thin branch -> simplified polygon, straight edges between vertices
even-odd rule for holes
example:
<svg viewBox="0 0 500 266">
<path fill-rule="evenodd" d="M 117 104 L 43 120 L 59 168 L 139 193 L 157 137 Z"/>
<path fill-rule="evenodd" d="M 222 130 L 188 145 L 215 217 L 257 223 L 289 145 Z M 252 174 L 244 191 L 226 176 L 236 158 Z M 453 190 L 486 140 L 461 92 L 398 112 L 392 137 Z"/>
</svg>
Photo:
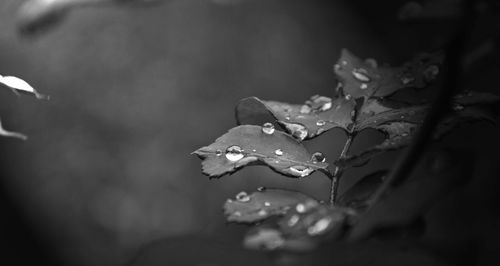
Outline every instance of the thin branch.
<svg viewBox="0 0 500 266">
<path fill-rule="evenodd" d="M 330 201 L 330 205 L 334 206 L 336 202 L 337 194 L 339 183 L 343 173 L 343 168 L 340 166 L 336 166 L 334 171 L 331 177 L 330 198 L 329 201 Z M 353 133 L 349 133 L 347 139 L 345 143 L 342 151 L 339 157 L 339 159 L 343 159 L 346 157 L 351 145 L 355 135 Z"/>
<path fill-rule="evenodd" d="M 412 143 L 390 173 L 387 179 L 372 197 L 370 206 L 373 206 L 383 198 L 389 190 L 401 184 L 407 179 L 426 148 L 433 134 L 436 127 L 443 116 L 449 109 L 450 103 L 453 96 L 460 83 L 459 79 L 462 75 L 462 66 L 464 46 L 471 32 L 475 19 L 474 4 L 474 0 L 465 0 L 463 7 L 463 15 L 455 34 L 451 39 L 446 50 L 446 54 L 443 74 L 444 78 L 443 84 L 435 97 L 428 114 L 422 126 L 418 131 Z M 358 239 L 363 236 L 351 236 L 351 238 Z M 370 211 L 371 207 L 365 214 Z"/>
</svg>

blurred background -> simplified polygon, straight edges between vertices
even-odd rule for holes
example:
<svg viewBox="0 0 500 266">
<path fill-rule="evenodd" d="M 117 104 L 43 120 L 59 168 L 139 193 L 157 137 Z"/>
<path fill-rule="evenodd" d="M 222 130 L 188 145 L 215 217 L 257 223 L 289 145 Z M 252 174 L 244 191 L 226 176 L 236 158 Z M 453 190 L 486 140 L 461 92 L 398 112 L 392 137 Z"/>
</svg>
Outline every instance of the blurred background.
<svg viewBox="0 0 500 266">
<path fill-rule="evenodd" d="M 2 207 L 6 214 L 1 218 L 3 253 L 21 261 L 51 254 L 51 258 L 66 265 L 119 265 L 129 260 L 140 246 L 155 239 L 185 234 L 217 232 L 240 239 L 242 230 L 225 224 L 221 207 L 225 199 L 243 190 L 253 190 L 259 186 L 292 188 L 324 199 L 328 198 L 329 181 L 318 173 L 300 181 L 280 176 L 264 167 L 250 167 L 219 180 L 210 180 L 201 174 L 200 161 L 191 152 L 210 143 L 235 125 L 233 109 L 238 100 L 250 96 L 299 104 L 314 94 L 332 96 L 336 83 L 331 69 L 343 47 L 363 58 L 369 57 L 396 65 L 413 56 L 415 52 L 435 50 L 447 37 L 436 32 L 449 30 L 447 24 L 419 24 L 405 25 L 397 22 L 397 10 L 404 1 L 387 1 L 383 4 L 372 1 L 252 0 L 242 1 L 174 0 L 148 8 L 87 8 L 76 10 L 58 27 L 40 36 L 24 38 L 17 33 L 15 13 L 22 0 L 2 0 L 0 4 L 0 74 L 22 77 L 39 91 L 52 97 L 49 101 L 39 101 L 29 96 L 16 97 L 7 89 L 0 89 L 0 115 L 5 128 L 25 133 L 30 137 L 26 142 L 9 138 L 0 138 L 1 160 Z M 323 151 L 331 161 L 340 153 L 345 137 L 341 131 L 334 130 L 306 144 L 313 151 Z M 398 153 L 391 153 L 370 163 L 369 167 L 348 172 L 341 191 L 361 175 L 390 165 Z M 368 132 L 360 135 L 354 146 L 354 152 L 383 139 L 379 133 Z M 499 131 L 485 126 L 462 133 L 473 139 L 484 128 L 484 139 L 494 138 Z M 482 154 L 492 154 L 498 146 L 477 144 L 484 140 L 477 139 L 476 144 L 466 143 L 471 147 L 488 149 Z M 475 90 L 492 89 L 484 86 Z"/>
</svg>

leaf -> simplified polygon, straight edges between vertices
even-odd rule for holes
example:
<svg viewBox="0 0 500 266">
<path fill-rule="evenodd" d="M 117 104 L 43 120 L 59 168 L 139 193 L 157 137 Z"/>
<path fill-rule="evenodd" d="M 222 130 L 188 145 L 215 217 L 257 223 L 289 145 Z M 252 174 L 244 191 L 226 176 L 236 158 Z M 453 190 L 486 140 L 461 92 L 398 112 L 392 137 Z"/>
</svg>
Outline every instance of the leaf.
<svg viewBox="0 0 500 266">
<path fill-rule="evenodd" d="M 367 238 L 373 233 L 380 229 L 411 224 L 437 201 L 451 191 L 465 183 L 472 175 L 473 171 L 472 166 L 474 165 L 469 153 L 462 151 L 450 151 L 447 153 L 430 153 L 425 156 L 426 160 L 420 163 L 417 172 L 408 181 L 397 187 L 393 188 L 367 211 L 360 216 L 349 234 L 348 239 L 353 240 L 357 240 Z"/>
<path fill-rule="evenodd" d="M 309 139 L 319 135 L 328 130 L 339 127 L 348 130 L 353 121 L 352 120 L 353 111 L 355 106 L 355 101 L 351 99 L 341 98 L 332 99 L 328 97 L 315 95 L 310 100 L 306 101 L 303 105 L 291 104 L 273 101 L 264 101 L 254 97 L 246 98 L 240 101 L 236 108 L 236 115 L 238 124 L 251 124 L 259 118 L 269 114 L 273 116 L 289 133 L 299 140 Z"/>
<path fill-rule="evenodd" d="M 265 128 L 261 126 L 247 125 L 243 125 L 231 129 L 225 134 L 217 139 L 213 144 L 196 150 L 193 154 L 195 154 L 203 160 L 202 165 L 203 173 L 211 177 L 218 177 L 232 173 L 247 165 L 263 164 L 268 166 L 275 171 L 284 175 L 291 177 L 305 177 L 317 170 L 326 171 L 328 164 L 321 161 L 317 161 L 316 157 L 309 153 L 303 145 L 291 136 L 283 132 L 268 128 L 268 133 L 265 133 Z"/>
<path fill-rule="evenodd" d="M 22 4 L 18 11 L 19 30 L 25 35 L 32 35 L 49 29 L 60 23 L 65 17 L 69 11 L 76 8 L 90 6 L 102 6 L 114 4 L 124 5 L 125 4 L 147 4 L 161 2 L 160 0 L 49 0 L 28 0 Z"/>
<path fill-rule="evenodd" d="M 388 96 L 403 88 L 422 88 L 426 86 L 436 78 L 439 72 L 439 67 L 442 63 L 443 57 L 441 53 L 429 54 L 420 54 L 411 61 L 400 67 L 395 67 L 379 66 L 374 59 L 370 59 L 362 60 L 344 48 L 341 52 L 340 58 L 334 67 L 334 71 L 344 94 L 349 97 L 360 98 L 381 97 Z"/>
<path fill-rule="evenodd" d="M 334 164 L 341 166 L 346 167 L 360 164 L 385 151 L 400 149 L 409 145 L 416 130 L 422 123 L 428 110 L 428 105 L 408 105 L 386 100 L 381 100 L 376 99 L 370 99 L 362 106 L 359 114 L 356 119 L 356 125 L 355 130 L 360 131 L 367 128 L 372 128 L 386 133 L 386 138 L 382 143 L 367 149 L 356 155 L 347 156 L 339 160 Z M 488 93 L 472 92 L 468 92 L 454 97 L 452 107 L 450 111 L 441 122 L 438 126 L 434 135 L 434 139 L 438 139 L 444 135 L 450 132 L 457 127 L 468 122 L 473 122 L 486 121 L 493 122 L 500 110 L 500 97 Z"/>
<path fill-rule="evenodd" d="M 448 19 L 455 18 L 459 16 L 462 2 L 458 0 L 434 0 L 432 1 L 427 1 L 423 4 L 413 1 L 408 2 L 401 7 L 398 13 L 399 19 L 403 20 L 428 19 Z"/>
<path fill-rule="evenodd" d="M 11 76 L 4 76 L 0 75 L 0 83 L 10 88 L 14 93 L 18 94 L 17 91 L 33 94 L 37 99 L 49 99 L 49 96 L 44 95 L 39 93 L 29 84 L 25 81 L 17 77 Z"/>
<path fill-rule="evenodd" d="M 340 237 L 350 216 L 357 215 L 354 210 L 346 208 L 332 207 L 325 205 L 313 205 L 307 206 L 302 204 L 298 204 L 292 209 L 288 213 L 273 226 L 266 225 L 258 227 L 247 234 L 244 241 L 245 247 L 252 249 L 299 251 L 310 251 L 317 247 L 323 242 Z"/>
<path fill-rule="evenodd" d="M 249 223 L 255 223 L 275 215 L 284 215 L 289 209 L 294 207 L 300 203 L 308 206 L 315 205 L 319 205 L 318 201 L 310 197 L 299 192 L 279 189 L 262 188 L 258 191 L 248 194 L 245 192 L 241 192 L 236 195 L 235 200 L 228 199 L 224 205 L 224 211 L 228 221 L 230 222 Z"/>
<path fill-rule="evenodd" d="M 357 182 L 355 184 L 339 197 L 338 202 L 343 206 L 349 207 L 358 210 L 363 210 L 368 207 L 368 201 L 373 194 L 383 182 L 387 174 L 388 170 L 380 170 L 366 176 Z"/>
<path fill-rule="evenodd" d="M 0 136 L 11 137 L 18 138 L 22 140 L 26 140 L 27 138 L 27 136 L 23 134 L 15 132 L 9 131 L 3 128 L 2 122 L 0 118 Z"/>
</svg>

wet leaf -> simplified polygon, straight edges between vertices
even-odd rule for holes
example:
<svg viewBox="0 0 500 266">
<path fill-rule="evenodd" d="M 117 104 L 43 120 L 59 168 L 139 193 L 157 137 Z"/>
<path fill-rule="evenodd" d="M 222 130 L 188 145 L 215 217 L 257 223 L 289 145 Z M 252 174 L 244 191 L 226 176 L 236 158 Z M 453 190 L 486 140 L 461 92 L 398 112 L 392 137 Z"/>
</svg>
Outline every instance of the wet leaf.
<svg viewBox="0 0 500 266">
<path fill-rule="evenodd" d="M 463 185 L 472 175 L 473 159 L 468 156 L 469 153 L 462 151 L 452 151 L 445 153 L 441 152 L 435 153 L 429 153 L 424 157 L 427 159 L 420 163 L 418 169 L 407 182 L 393 188 L 377 203 L 369 203 L 374 205 L 366 212 L 360 216 L 349 235 L 349 239 L 354 240 L 362 239 L 368 237 L 377 230 L 397 226 L 410 225 L 436 202 L 441 198 L 451 191 Z"/>
<path fill-rule="evenodd" d="M 354 210 L 346 208 L 331 207 L 326 205 L 304 205 L 299 203 L 293 208 L 273 226 L 265 225 L 258 227 L 247 234 L 244 241 L 245 247 L 252 249 L 277 250 L 298 251 L 310 251 L 326 241 L 338 238 L 342 234 L 344 227 L 348 221 L 350 216 L 356 215 Z"/>
<path fill-rule="evenodd" d="M 3 128 L 2 122 L 0 118 L 0 136 L 11 137 L 18 138 L 22 140 L 26 140 L 27 138 L 27 136 L 21 133 L 9 131 Z"/>
<path fill-rule="evenodd" d="M 115 4 L 146 4 L 160 2 L 164 2 L 161 0 L 28 0 L 23 3 L 19 9 L 18 15 L 19 28 L 22 34 L 29 35 L 35 34 L 49 29 L 55 26 L 61 22 L 71 10 L 82 7 L 93 6 L 105 6 Z"/>
<path fill-rule="evenodd" d="M 313 154 L 309 153 L 303 145 L 291 136 L 281 131 L 273 130 L 271 134 L 266 133 L 266 128 L 262 126 L 247 125 L 243 125 L 231 129 L 227 133 L 220 137 L 211 145 L 197 149 L 194 153 L 203 160 L 202 165 L 203 173 L 211 177 L 218 177 L 232 173 L 245 166 L 250 165 L 266 165 L 275 171 L 284 175 L 292 177 L 304 177 L 309 175 L 316 170 L 325 171 L 328 165 L 327 163 L 315 161 Z"/>
<path fill-rule="evenodd" d="M 338 79 L 344 95 L 356 98 L 360 98 L 381 97 L 388 96 L 403 88 L 422 88 L 426 86 L 435 79 L 439 73 L 443 58 L 442 53 L 428 54 L 420 54 L 411 61 L 400 67 L 379 66 L 374 59 L 370 59 L 362 60 L 347 50 L 348 49 L 342 49 L 340 58 L 334 67 L 334 71 Z"/>
<path fill-rule="evenodd" d="M 273 101 L 264 101 L 254 97 L 246 98 L 240 101 L 236 108 L 236 115 L 238 124 L 251 124 L 255 121 L 262 121 L 257 118 L 272 115 L 284 129 L 300 141 L 312 138 L 333 128 L 342 128 L 347 130 L 353 121 L 352 119 L 355 103 L 353 99 L 339 98 L 332 98 L 316 95 L 301 105 L 284 103 Z"/>
<path fill-rule="evenodd" d="M 22 79 L 12 76 L 4 76 L 0 75 L 0 83 L 6 86 L 11 89 L 14 93 L 18 94 L 18 92 L 28 93 L 33 95 L 38 99 L 49 99 L 49 97 L 45 95 L 38 93 L 32 86 Z"/>
<path fill-rule="evenodd" d="M 409 145 L 418 127 L 422 124 L 429 107 L 426 105 L 414 105 L 398 104 L 397 102 L 377 99 L 369 99 L 362 107 L 356 119 L 356 131 L 360 131 L 367 128 L 371 128 L 381 131 L 386 134 L 386 138 L 382 143 L 369 148 L 356 155 L 352 155 L 337 161 L 336 164 L 345 167 L 357 165 L 364 162 L 381 153 L 386 151 L 399 149 Z M 450 112 L 445 117 L 438 126 L 434 135 L 434 139 L 438 139 L 458 127 L 466 123 L 483 121 L 494 122 L 500 110 L 500 97 L 488 93 L 468 92 L 454 97 Z"/>
<path fill-rule="evenodd" d="M 387 176 L 387 170 L 380 170 L 366 176 L 357 182 L 355 184 L 339 197 L 338 202 L 343 206 L 349 207 L 358 210 L 363 210 L 368 207 L 368 201 L 373 194 L 383 182 L 385 177 Z"/>
<path fill-rule="evenodd" d="M 234 199 L 228 199 L 224 205 L 224 211 L 228 221 L 232 222 L 249 223 L 255 223 L 275 215 L 284 215 L 289 209 L 294 207 L 300 203 L 309 206 L 314 205 L 319 205 L 318 201 L 310 197 L 299 192 L 279 189 L 262 188 L 257 191 L 250 194 L 243 192 L 238 193 Z"/>
</svg>

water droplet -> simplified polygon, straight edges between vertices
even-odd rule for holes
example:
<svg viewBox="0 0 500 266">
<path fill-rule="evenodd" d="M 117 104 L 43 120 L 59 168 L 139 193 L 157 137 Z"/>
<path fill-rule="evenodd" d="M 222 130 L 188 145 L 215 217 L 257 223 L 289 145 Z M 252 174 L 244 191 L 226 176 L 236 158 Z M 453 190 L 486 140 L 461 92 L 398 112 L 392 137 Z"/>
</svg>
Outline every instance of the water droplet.
<svg viewBox="0 0 500 266">
<path fill-rule="evenodd" d="M 323 104 L 320 108 L 321 111 L 326 111 L 330 109 L 331 109 L 332 105 L 332 104 L 331 100 L 330 102 L 327 102 Z"/>
<path fill-rule="evenodd" d="M 295 214 L 293 215 L 288 219 L 287 224 L 289 227 L 292 227 L 296 225 L 300 219 L 301 218 L 297 215 Z"/>
<path fill-rule="evenodd" d="M 297 166 L 293 166 L 288 169 L 291 174 L 295 176 L 304 177 L 309 175 L 315 170 L 313 169 L 305 166 L 299 165 Z"/>
<path fill-rule="evenodd" d="M 347 94 L 346 96 L 345 94 L 345 99 L 348 100 L 349 100 L 353 97 L 349 94 Z"/>
<path fill-rule="evenodd" d="M 222 155 L 222 151 L 220 150 L 216 150 L 216 154 L 215 152 L 216 156 L 221 156 Z"/>
<path fill-rule="evenodd" d="M 352 75 L 358 80 L 362 82 L 370 82 L 371 80 L 369 76 L 367 75 L 368 73 L 366 69 L 360 68 L 356 68 L 352 70 Z"/>
<path fill-rule="evenodd" d="M 242 213 L 239 211 L 234 212 L 232 215 L 238 217 L 242 216 Z"/>
<path fill-rule="evenodd" d="M 265 203 L 264 201 L 264 206 L 268 207 L 271 206 L 271 203 L 266 201 Z"/>
<path fill-rule="evenodd" d="M 300 203 L 296 205 L 296 211 L 299 213 L 304 213 L 306 210 L 306 208 L 304 204 Z"/>
<path fill-rule="evenodd" d="M 319 152 L 315 152 L 312 156 L 311 160 L 314 164 L 315 163 L 321 162 L 322 163 L 326 161 L 326 158 L 323 153 Z"/>
<path fill-rule="evenodd" d="M 289 123 L 281 121 L 281 124 L 283 124 L 287 130 L 287 131 L 291 133 L 292 136 L 302 141 L 303 140 L 307 137 L 308 133 L 307 129 L 303 125 L 295 123 Z"/>
<path fill-rule="evenodd" d="M 369 86 L 365 83 L 363 83 L 360 85 L 360 89 L 363 90 L 367 89 L 368 87 Z"/>
<path fill-rule="evenodd" d="M 454 106 L 453 104 L 453 110 L 456 111 L 461 111 L 465 109 L 465 108 L 464 106 L 459 104 L 455 104 Z"/>
<path fill-rule="evenodd" d="M 266 216 L 268 213 L 266 210 L 262 209 L 260 211 L 259 209 L 258 215 L 261 216 Z"/>
<path fill-rule="evenodd" d="M 281 149 L 277 149 L 277 151 L 276 149 L 274 153 L 279 156 L 283 155 L 283 151 Z"/>
<path fill-rule="evenodd" d="M 290 120 L 290 116 L 286 116 L 285 118 L 286 120 Z"/>
<path fill-rule="evenodd" d="M 434 80 L 439 73 L 439 67 L 435 65 L 431 65 L 427 67 L 423 72 L 424 79 L 427 81 L 431 81 Z"/>
<path fill-rule="evenodd" d="M 250 201 L 250 196 L 244 191 L 242 191 L 236 195 L 236 200 L 240 201 L 241 202 L 246 202 Z"/>
<path fill-rule="evenodd" d="M 228 199 L 227 198 L 226 203 L 232 203 L 234 201 L 232 199 Z"/>
<path fill-rule="evenodd" d="M 226 153 L 225 155 L 228 160 L 232 162 L 235 162 L 241 160 L 244 156 L 242 148 L 238 146 L 234 145 L 232 146 L 231 146 L 226 149 Z"/>
<path fill-rule="evenodd" d="M 266 190 L 266 187 L 262 186 L 261 186 L 257 188 L 257 191 L 262 192 Z"/>
<path fill-rule="evenodd" d="M 346 64 L 347 66 L 348 62 L 344 60 L 340 63 L 345 66 Z"/>
<path fill-rule="evenodd" d="M 323 120 L 318 120 L 316 123 L 317 126 L 323 126 L 327 123 Z"/>
<path fill-rule="evenodd" d="M 251 151 L 255 153 L 257 151 L 255 149 L 251 149 L 253 150 Z"/>
<path fill-rule="evenodd" d="M 401 115 L 400 118 L 403 119 L 406 117 L 403 115 Z"/>
<path fill-rule="evenodd" d="M 338 72 L 339 71 L 343 68 L 338 64 L 335 64 L 334 67 L 334 71 Z"/>
<path fill-rule="evenodd" d="M 407 85 L 410 84 L 415 81 L 415 78 L 411 76 L 407 75 L 406 75 L 402 77 L 401 76 L 401 81 L 403 85 Z"/>
<path fill-rule="evenodd" d="M 262 131 L 264 134 L 271 135 L 274 133 L 275 129 L 272 123 L 266 122 L 268 123 L 263 124 L 262 129 Z"/>
<path fill-rule="evenodd" d="M 302 114 L 309 114 L 311 111 L 311 107 L 308 105 L 302 105 L 299 112 Z"/>
<path fill-rule="evenodd" d="M 329 217 L 325 217 L 317 221 L 314 225 L 310 226 L 307 230 L 308 234 L 312 236 L 321 234 L 325 232 L 328 228 L 332 221 L 333 220 Z"/>
<path fill-rule="evenodd" d="M 356 115 L 356 111 L 354 110 L 353 109 L 350 113 L 351 117 L 354 117 Z"/>
<path fill-rule="evenodd" d="M 403 137 L 407 137 L 409 134 L 405 132 L 400 135 Z"/>
</svg>

